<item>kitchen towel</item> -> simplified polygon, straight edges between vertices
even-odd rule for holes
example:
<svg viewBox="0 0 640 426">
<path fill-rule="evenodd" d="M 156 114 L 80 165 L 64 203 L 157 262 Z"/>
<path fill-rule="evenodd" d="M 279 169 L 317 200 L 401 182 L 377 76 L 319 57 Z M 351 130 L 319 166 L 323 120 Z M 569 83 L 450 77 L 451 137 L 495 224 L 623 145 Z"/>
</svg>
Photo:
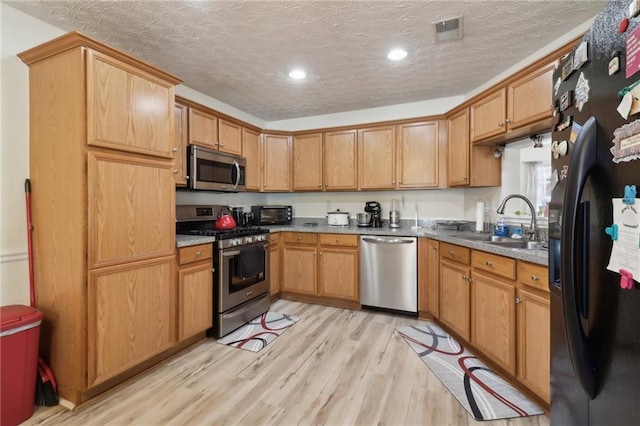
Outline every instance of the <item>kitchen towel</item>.
<svg viewBox="0 0 640 426">
<path fill-rule="evenodd" d="M 478 232 L 482 232 L 484 229 L 484 202 L 480 201 L 477 202 L 476 211 L 476 221 L 475 230 Z"/>
<path fill-rule="evenodd" d="M 244 278 L 251 277 L 260 273 L 264 273 L 265 265 L 265 250 L 263 246 L 256 246 L 252 247 L 248 247 L 241 249 L 238 258 L 238 269 L 237 273 L 239 277 Z"/>
</svg>

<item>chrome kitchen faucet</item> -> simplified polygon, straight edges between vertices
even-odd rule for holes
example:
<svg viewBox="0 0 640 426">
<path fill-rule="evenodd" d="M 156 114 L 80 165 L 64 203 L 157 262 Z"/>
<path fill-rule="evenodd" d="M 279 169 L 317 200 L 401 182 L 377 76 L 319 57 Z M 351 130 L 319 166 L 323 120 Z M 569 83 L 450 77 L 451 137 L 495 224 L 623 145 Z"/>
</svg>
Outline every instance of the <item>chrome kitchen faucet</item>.
<svg viewBox="0 0 640 426">
<path fill-rule="evenodd" d="M 526 202 L 529 207 L 531 211 L 531 217 L 530 230 L 526 233 L 530 235 L 530 240 L 537 240 L 536 235 L 537 227 L 536 214 L 535 209 L 531 201 L 526 197 L 522 195 L 516 194 L 512 194 L 507 196 L 506 196 L 497 209 L 497 214 L 504 214 L 505 205 L 507 201 L 513 198 L 517 198 L 521 199 Z"/>
</svg>

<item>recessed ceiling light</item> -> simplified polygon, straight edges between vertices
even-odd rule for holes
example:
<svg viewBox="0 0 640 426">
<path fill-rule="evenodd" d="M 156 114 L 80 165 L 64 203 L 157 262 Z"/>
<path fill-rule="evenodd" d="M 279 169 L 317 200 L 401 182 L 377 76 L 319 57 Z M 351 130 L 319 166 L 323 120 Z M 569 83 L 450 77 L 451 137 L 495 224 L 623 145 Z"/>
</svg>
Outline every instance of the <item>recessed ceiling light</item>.
<svg viewBox="0 0 640 426">
<path fill-rule="evenodd" d="M 289 77 L 296 80 L 300 80 L 306 78 L 306 73 L 304 70 L 300 69 L 294 69 L 289 73 Z"/>
<path fill-rule="evenodd" d="M 390 60 L 394 60 L 395 61 L 400 60 L 406 57 L 407 56 L 407 52 L 403 49 L 398 48 L 390 51 L 387 56 Z"/>
</svg>

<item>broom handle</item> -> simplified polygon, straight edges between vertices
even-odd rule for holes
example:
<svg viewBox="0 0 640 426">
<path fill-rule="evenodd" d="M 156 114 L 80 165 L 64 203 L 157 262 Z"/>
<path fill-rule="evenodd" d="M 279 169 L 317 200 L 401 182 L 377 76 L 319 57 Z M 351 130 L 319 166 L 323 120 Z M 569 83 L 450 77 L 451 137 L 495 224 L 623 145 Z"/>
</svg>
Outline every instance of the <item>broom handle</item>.
<svg viewBox="0 0 640 426">
<path fill-rule="evenodd" d="M 36 307 L 35 296 L 35 285 L 34 272 L 33 253 L 32 234 L 33 228 L 31 212 L 31 188 L 30 179 L 25 179 L 25 192 L 26 206 L 27 226 L 28 258 L 29 272 L 30 298 L 30 303 L 31 307 Z"/>
</svg>

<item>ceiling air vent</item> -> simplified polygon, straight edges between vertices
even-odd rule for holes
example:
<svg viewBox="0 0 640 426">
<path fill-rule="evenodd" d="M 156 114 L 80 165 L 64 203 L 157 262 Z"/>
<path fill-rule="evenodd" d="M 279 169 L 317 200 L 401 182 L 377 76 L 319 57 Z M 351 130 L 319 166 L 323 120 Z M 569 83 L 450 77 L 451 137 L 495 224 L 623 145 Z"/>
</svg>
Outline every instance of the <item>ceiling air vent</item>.
<svg viewBox="0 0 640 426">
<path fill-rule="evenodd" d="M 443 42 L 457 40 L 462 39 L 462 16 L 458 17 L 452 18 L 446 20 L 433 23 L 435 27 L 436 35 L 436 42 Z"/>
</svg>

